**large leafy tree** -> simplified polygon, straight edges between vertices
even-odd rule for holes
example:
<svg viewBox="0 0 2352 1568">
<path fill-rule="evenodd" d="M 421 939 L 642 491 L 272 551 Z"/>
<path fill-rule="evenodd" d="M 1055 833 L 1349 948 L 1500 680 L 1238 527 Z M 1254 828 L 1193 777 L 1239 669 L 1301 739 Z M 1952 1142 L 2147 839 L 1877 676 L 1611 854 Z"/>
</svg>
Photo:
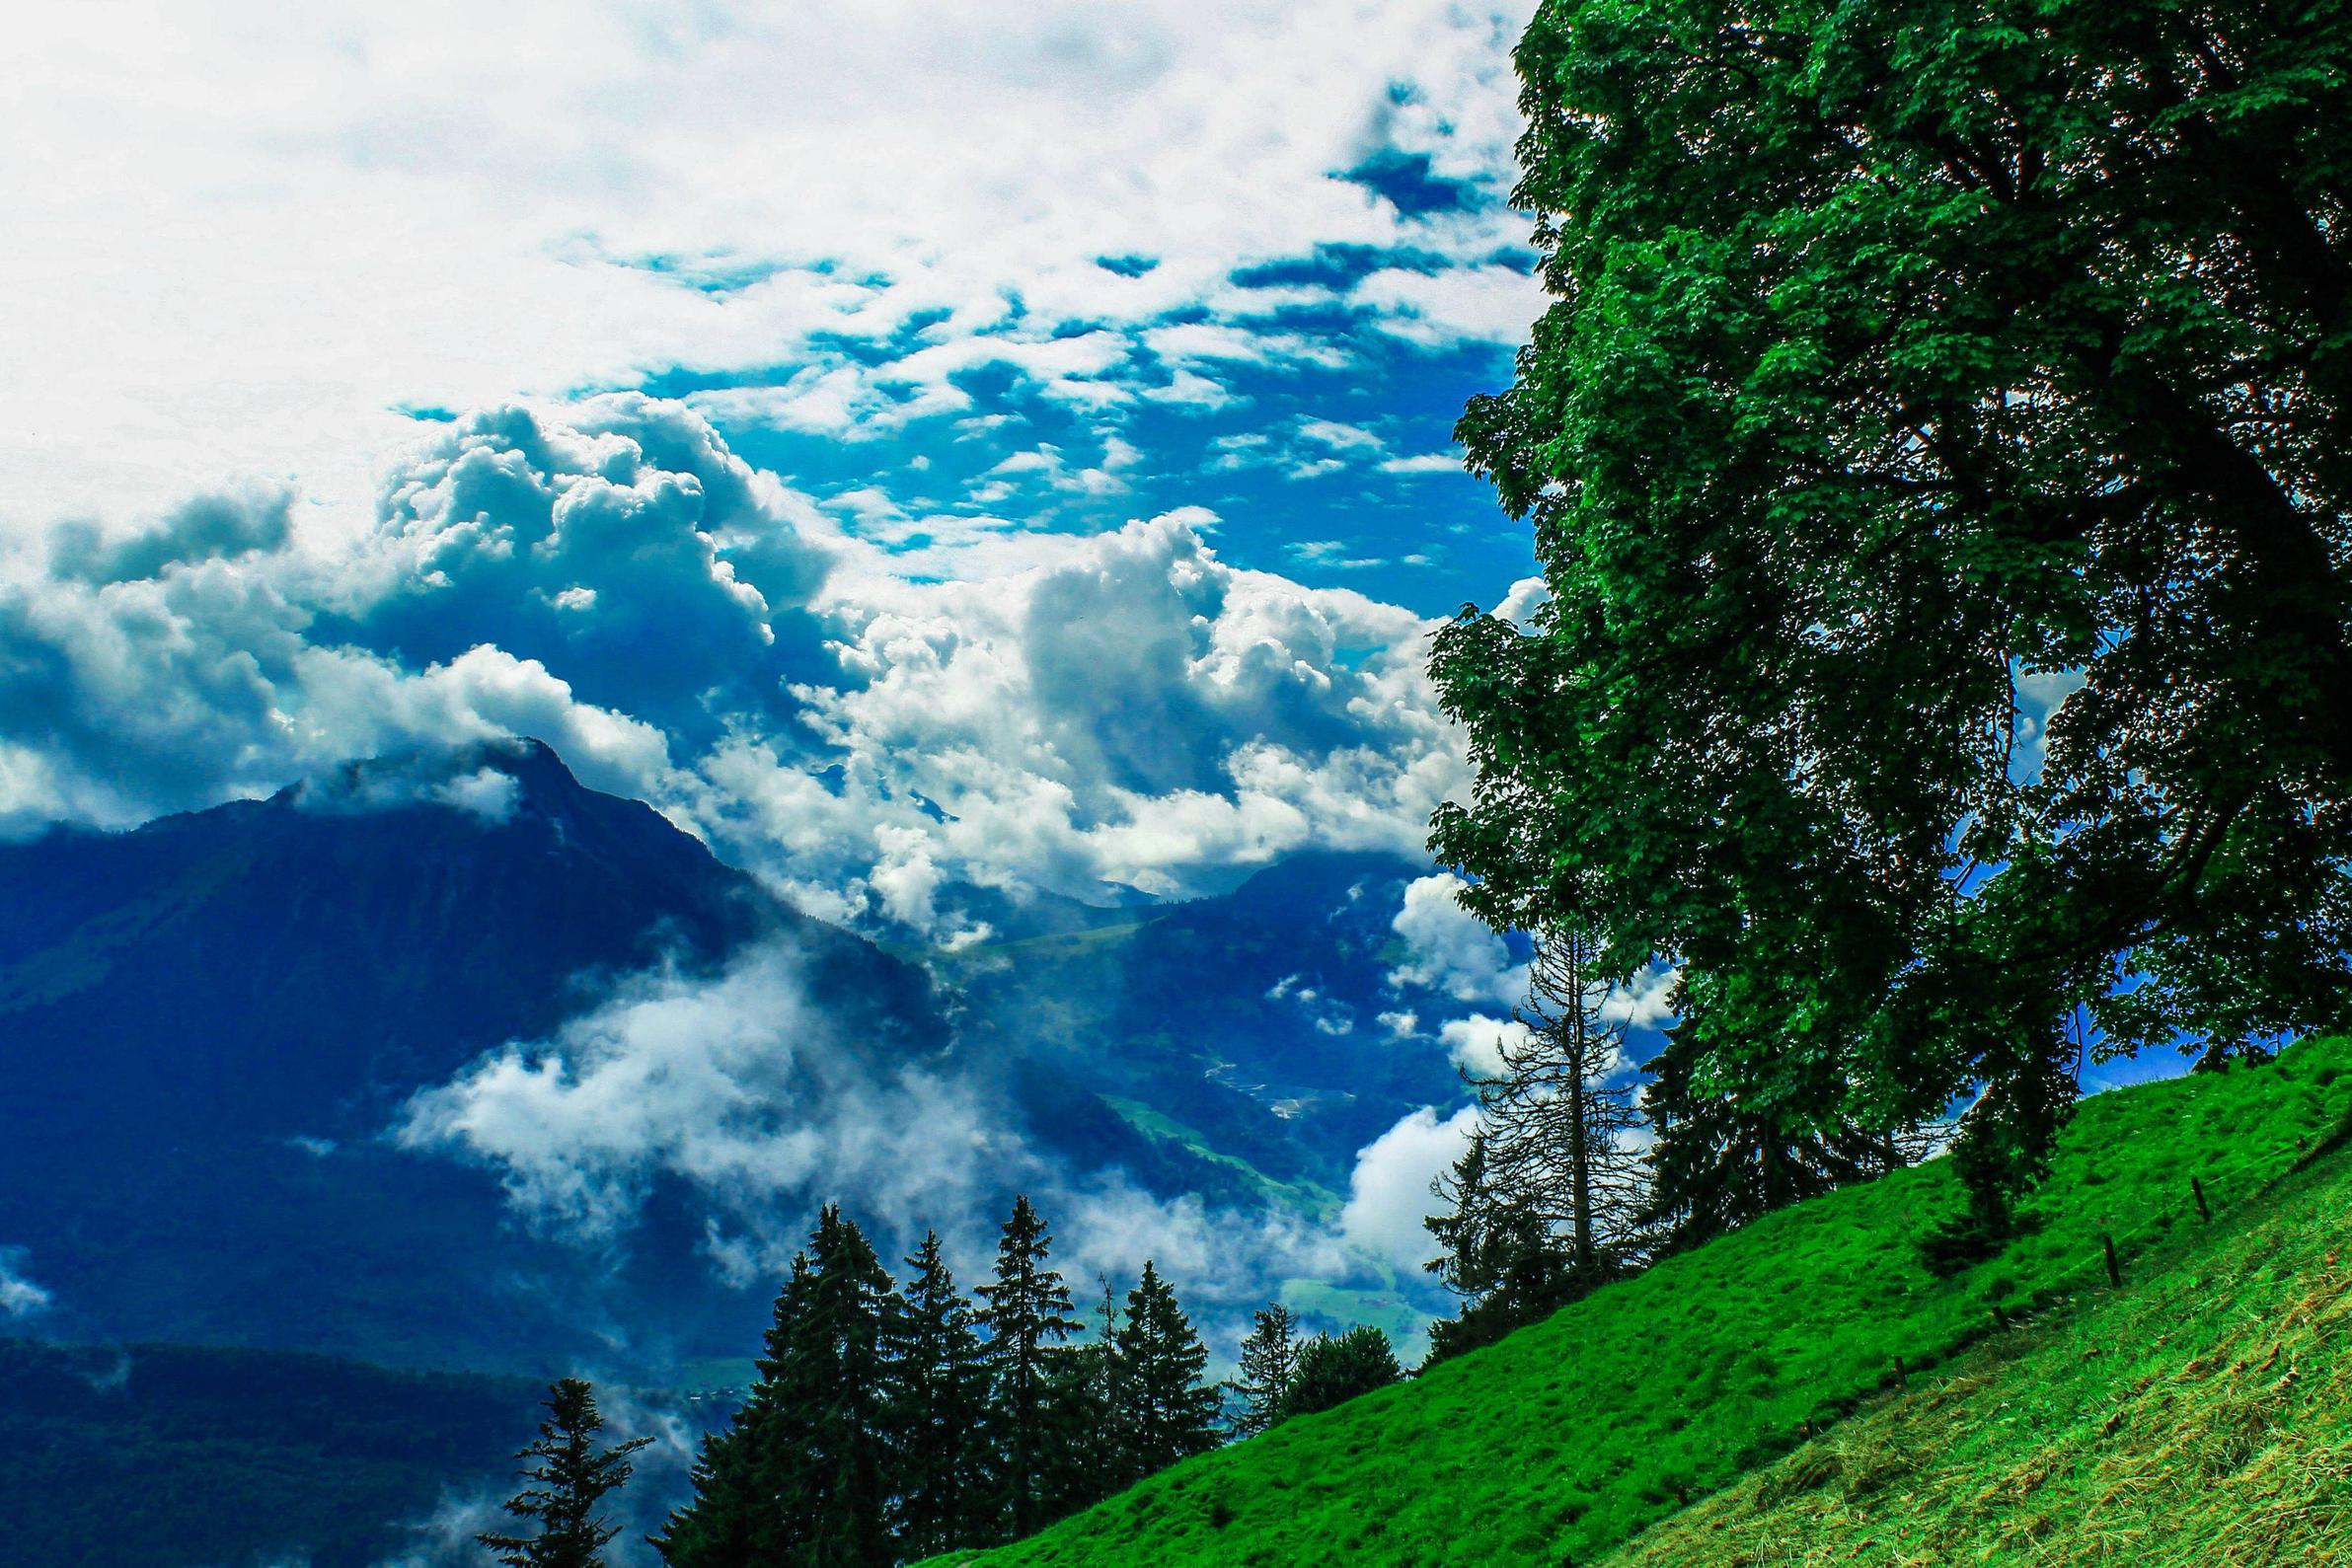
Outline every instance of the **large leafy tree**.
<svg viewBox="0 0 2352 1568">
<path fill-rule="evenodd" d="M 2071 1101 L 2082 1047 L 2218 1046 L 2343 1022 L 2352 993 L 2352 656 L 2346 635 L 2352 517 L 2352 11 L 2336 0 L 1550 0 L 1522 40 L 1525 184 L 1552 304 L 1505 394 L 1473 404 L 1460 434 L 1511 512 L 1531 520 L 1552 601 L 1527 627 L 1466 614 L 1441 637 L 1436 678 L 1471 737 L 1478 788 L 1436 823 L 1439 854 L 1479 877 L 1473 905 L 1500 925 L 1581 916 L 1611 953 L 1678 958 L 1696 996 L 1684 1044 L 1694 1093 L 1728 1093 L 1792 1137 L 1928 1120 L 1972 1083 L 1989 1085 L 1963 1129 L 1961 1158 L 1987 1212 L 2034 1174 Z"/>
<path fill-rule="evenodd" d="M 1283 1419 L 1322 1411 L 1402 1381 L 1403 1372 L 1387 1334 L 1375 1325 L 1357 1325 L 1334 1337 L 1321 1333 L 1300 1347 L 1295 1371 L 1281 1414 Z"/>
</svg>

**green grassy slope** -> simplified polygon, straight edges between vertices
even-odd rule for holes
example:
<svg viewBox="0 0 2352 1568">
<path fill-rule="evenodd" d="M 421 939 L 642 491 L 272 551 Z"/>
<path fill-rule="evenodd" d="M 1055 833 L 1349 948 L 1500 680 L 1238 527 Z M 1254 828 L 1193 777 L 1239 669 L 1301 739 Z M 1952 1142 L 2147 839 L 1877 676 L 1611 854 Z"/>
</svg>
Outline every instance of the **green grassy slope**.
<svg viewBox="0 0 2352 1568">
<path fill-rule="evenodd" d="M 1913 1568 L 1991 1562 L 2010 1568 L 2277 1568 L 2290 1564 L 2331 1568 L 2352 1559 L 2352 1272 L 2345 1255 L 2352 1201 L 2352 1156 L 2338 1153 L 2276 1192 L 2147 1259 L 2120 1296 L 1979 1346 L 1944 1377 L 1876 1405 L 1749 1479 L 1660 1524 L 1606 1559 L 1603 1568 L 1803 1568 L 1833 1564 Z"/>
<path fill-rule="evenodd" d="M 2028 1207 L 2029 1232 L 2001 1255 L 1948 1279 L 1926 1271 L 1916 1242 L 1960 1203 L 1946 1161 L 1799 1206 L 1605 1291 L 1492 1347 L 1444 1365 L 1415 1381 L 1178 1466 L 1024 1543 L 967 1559 L 994 1565 L 1402 1564 L 1590 1563 L 1649 1526 L 1788 1451 L 1879 1390 L 1899 1356 L 1914 1373 L 1942 1364 L 1995 1329 L 1994 1307 L 2012 1317 L 2106 1285 L 2099 1236 L 2110 1233 L 2128 1268 L 2195 1220 L 2187 1183 L 2194 1174 L 2223 1215 L 2267 1188 L 2345 1126 L 2352 1109 L 2352 1044 L 2322 1041 L 2293 1049 L 2272 1066 L 2114 1091 L 2084 1104 L 2051 1178 Z"/>
</svg>

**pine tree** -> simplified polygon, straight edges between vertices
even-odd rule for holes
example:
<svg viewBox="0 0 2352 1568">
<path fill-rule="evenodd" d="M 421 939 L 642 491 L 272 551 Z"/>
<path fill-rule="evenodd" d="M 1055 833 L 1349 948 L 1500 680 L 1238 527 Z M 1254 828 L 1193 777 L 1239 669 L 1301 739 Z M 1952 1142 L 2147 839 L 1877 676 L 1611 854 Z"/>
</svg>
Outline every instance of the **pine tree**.
<svg viewBox="0 0 2352 1568">
<path fill-rule="evenodd" d="M 1612 1008 L 1612 992 L 1593 940 L 1574 926 L 1559 926 L 1539 934 L 1526 999 L 1514 1015 L 1523 1030 L 1496 1043 L 1500 1070 L 1472 1080 L 1479 1095 L 1479 1125 L 1462 1159 L 1432 1187 L 1449 1210 L 1425 1222 L 1446 1252 L 1427 1266 L 1465 1301 L 1458 1318 L 1432 1327 L 1432 1361 L 1492 1341 L 1523 1323 L 1539 1319 L 1635 1264 L 1642 1250 L 1646 1194 L 1643 1165 L 1631 1137 L 1638 1127 L 1624 1050 L 1627 1021 Z"/>
<path fill-rule="evenodd" d="M 1320 1334 L 1301 1347 L 1297 1369 L 1283 1412 L 1284 1418 L 1321 1411 L 1402 1380 L 1403 1373 L 1387 1335 L 1376 1326 L 1359 1325 L 1335 1337 Z"/>
<path fill-rule="evenodd" d="M 1702 1087 L 1703 1053 L 1689 1024 L 1670 1029 L 1667 1047 L 1646 1065 L 1653 1078 L 1642 1093 L 1642 1108 L 1656 1134 L 1647 1157 L 1650 1191 L 1641 1217 L 1662 1249 L 1687 1248 L 1797 1201 L 1881 1172 L 1889 1159 L 1888 1142 L 1832 1117 L 1826 1127 L 1803 1107 L 1822 1102 L 1810 1095 L 1785 1104 Z"/>
<path fill-rule="evenodd" d="M 652 1441 L 645 1437 L 601 1450 L 596 1440 L 604 1425 L 588 1381 L 567 1377 L 553 1384 L 537 1437 L 515 1456 L 536 1461 L 520 1473 L 530 1484 L 504 1505 L 509 1514 L 539 1527 L 530 1536 L 486 1531 L 475 1538 L 508 1568 L 603 1568 L 602 1548 L 619 1533 L 619 1527 L 606 1524 L 596 1512 L 603 1499 L 628 1481 L 634 1471 L 629 1456 Z"/>
<path fill-rule="evenodd" d="M 1007 1525 L 1016 1537 L 1029 1534 L 1047 1521 L 1046 1473 L 1058 1404 L 1067 1404 L 1067 1389 L 1056 1384 L 1056 1351 L 1078 1328 L 1069 1292 L 1060 1274 L 1046 1266 L 1052 1238 L 1025 1196 L 1017 1197 L 1013 1213 L 1002 1229 L 993 1281 L 977 1288 L 983 1304 L 979 1318 L 989 1334 L 992 1423 L 996 1430 L 998 1487 Z"/>
<path fill-rule="evenodd" d="M 878 1568 L 893 1561 L 886 1512 L 893 1491 L 884 1402 L 889 1391 L 882 1326 L 898 1309 L 889 1281 L 859 1229 L 828 1204 L 778 1299 L 752 1393 L 726 1433 L 707 1442 L 694 1473 L 695 1495 L 653 1542 L 671 1568 Z"/>
<path fill-rule="evenodd" d="M 1231 1420 L 1235 1436 L 1247 1438 L 1271 1427 L 1279 1421 L 1296 1373 L 1299 1352 L 1296 1318 L 1285 1306 L 1277 1303 L 1255 1313 L 1252 1332 L 1243 1343 L 1240 1359 L 1241 1378 L 1232 1386 L 1238 1405 Z"/>
<path fill-rule="evenodd" d="M 672 1512 L 661 1534 L 650 1540 L 668 1568 L 759 1568 L 779 1546 L 781 1509 L 776 1474 L 790 1456 L 791 1435 L 783 1431 L 788 1396 L 786 1376 L 808 1289 L 808 1263 L 804 1252 L 794 1257 L 789 1276 L 774 1305 L 753 1387 L 725 1430 L 706 1437 L 690 1476 L 692 1495 L 686 1504 Z"/>
<path fill-rule="evenodd" d="M 936 1232 L 928 1232 L 916 1254 L 905 1261 L 912 1273 L 889 1327 L 890 1387 L 886 1416 L 897 1494 L 892 1516 L 894 1540 L 902 1557 L 917 1561 L 962 1545 L 985 1544 L 990 1537 L 983 1443 L 987 1404 L 987 1366 L 970 1307 L 956 1291 Z"/>
<path fill-rule="evenodd" d="M 886 1520 L 891 1488 L 884 1413 L 890 1385 L 883 1341 L 886 1322 L 900 1309 L 889 1279 L 859 1228 L 827 1204 L 811 1236 L 805 1300 L 789 1346 L 788 1385 L 798 1402 L 788 1424 L 803 1440 L 797 1471 L 801 1555 L 780 1557 L 778 1565 L 801 1561 L 833 1568 L 880 1568 L 893 1560 Z"/>
<path fill-rule="evenodd" d="M 1489 1158 L 1489 1130 L 1482 1126 L 1475 1129 L 1463 1156 L 1432 1183 L 1432 1192 L 1447 1209 L 1423 1221 L 1445 1251 L 1424 1266 L 1464 1303 L 1457 1316 L 1431 1324 L 1431 1363 L 1492 1342 L 1521 1324 L 1544 1316 L 1570 1298 L 1566 1260 L 1530 1195 L 1504 1188 L 1494 1175 Z"/>
<path fill-rule="evenodd" d="M 1171 1288 L 1147 1259 L 1140 1281 L 1128 1297 L 1125 1321 L 1118 1327 L 1111 1351 L 1119 1372 L 1113 1389 L 1112 1422 L 1124 1485 L 1216 1445 L 1217 1391 L 1201 1381 L 1208 1355 Z"/>
<path fill-rule="evenodd" d="M 1643 1188 L 1641 1161 L 1628 1138 L 1641 1124 L 1630 1088 L 1631 1064 L 1624 1054 L 1627 1020 L 1611 1013 L 1612 987 L 1601 971 L 1596 943 L 1578 928 L 1562 925 L 1540 933 L 1530 971 L 1528 998 L 1515 1014 L 1527 1033 L 1500 1045 L 1501 1073 L 1478 1082 L 1497 1182 L 1506 1191 L 1524 1193 L 1563 1244 L 1568 1290 L 1580 1295 L 1621 1271 L 1636 1248 Z"/>
</svg>

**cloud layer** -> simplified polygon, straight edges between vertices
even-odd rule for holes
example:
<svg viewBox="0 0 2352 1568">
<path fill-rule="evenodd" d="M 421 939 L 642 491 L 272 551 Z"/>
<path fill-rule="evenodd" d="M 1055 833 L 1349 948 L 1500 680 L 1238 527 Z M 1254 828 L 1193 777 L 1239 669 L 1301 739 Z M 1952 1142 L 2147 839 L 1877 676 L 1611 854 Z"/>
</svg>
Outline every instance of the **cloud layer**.
<svg viewBox="0 0 2352 1568">
<path fill-rule="evenodd" d="M 1068 408 L 1231 399 L 1219 367 L 1290 355 L 1281 310 L 1329 304 L 1415 344 L 1514 339 L 1534 312 L 1523 265 L 1498 263 L 1524 227 L 1499 206 L 1518 125 L 1506 52 L 1525 9 L 1481 4 L 1141 0 L 1112 9 L 1060 0 L 1010 9 L 976 2 L 649 6 L 624 0 L 481 8 L 424 0 L 402 8 L 121 5 L 99 37 L 67 14 L 26 17 L 0 69 L 13 128 L 0 160 L 20 212 L 0 285 L 42 308 L 21 313 L 0 408 L 0 494 L 18 523 L 159 508 L 234 469 L 299 479 L 306 493 L 353 513 L 413 411 L 634 385 L 675 373 L 742 420 L 855 438 L 969 408 L 973 373 L 1018 377 Z M 1249 271 L 1338 252 L 1387 259 L 1343 277 Z M 1233 334 L 1226 353 L 1150 337 L 1204 327 Z"/>
</svg>

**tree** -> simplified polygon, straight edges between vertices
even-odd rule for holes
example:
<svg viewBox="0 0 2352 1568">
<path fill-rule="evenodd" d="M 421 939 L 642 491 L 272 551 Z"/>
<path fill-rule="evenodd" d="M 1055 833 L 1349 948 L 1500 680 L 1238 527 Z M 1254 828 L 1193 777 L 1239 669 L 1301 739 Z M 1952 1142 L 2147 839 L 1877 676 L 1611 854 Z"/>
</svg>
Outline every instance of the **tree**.
<svg viewBox="0 0 2352 1568">
<path fill-rule="evenodd" d="M 1201 1381 L 1209 1356 L 1170 1287 L 1148 1259 L 1110 1346 L 1118 1374 L 1112 1392 L 1111 1425 L 1124 1485 L 1215 1446 L 1218 1397 L 1215 1388 Z"/>
<path fill-rule="evenodd" d="M 1642 1105 L 1656 1136 L 1649 1152 L 1650 1187 L 1640 1218 L 1662 1250 L 1679 1250 L 1698 1244 L 1782 1207 L 1883 1171 L 1882 1141 L 1858 1131 L 1834 1115 L 1826 1128 L 1817 1122 L 1818 1102 L 1781 1105 L 1761 1093 L 1742 1096 L 1705 1089 L 1695 1081 L 1688 1023 L 1670 1030 L 1668 1047 L 1647 1065 L 1652 1078 L 1643 1092 Z"/>
<path fill-rule="evenodd" d="M 1478 1125 L 1463 1158 L 1431 1186 L 1448 1210 L 1424 1222 L 1446 1250 L 1428 1265 L 1465 1303 L 1457 1318 L 1432 1326 L 1431 1361 L 1489 1343 L 1523 1323 L 1538 1320 L 1632 1266 L 1643 1247 L 1644 1163 L 1631 1137 L 1642 1122 L 1632 1103 L 1631 1065 L 1624 1051 L 1628 1022 L 1590 938 L 1574 927 L 1555 927 L 1538 934 L 1526 999 L 1513 1014 L 1521 1029 L 1496 1040 L 1496 1071 L 1471 1077 L 1479 1097 Z"/>
<path fill-rule="evenodd" d="M 706 1443 L 694 1474 L 694 1496 L 653 1543 L 672 1568 L 880 1568 L 894 1560 L 886 1513 L 894 1490 L 886 1421 L 889 1376 L 883 1342 L 884 1324 L 900 1310 L 886 1275 L 859 1228 L 828 1204 L 778 1299 L 752 1392 L 724 1435 Z"/>
<path fill-rule="evenodd" d="M 1981 1083 L 1957 1151 L 1981 1219 L 1998 1224 L 2071 1113 L 2078 1052 L 2062 1022 L 2086 1008 L 2107 1053 L 2186 1040 L 2195 1049 L 2343 1024 L 2352 1006 L 2352 20 L 2328 0 L 2109 6 L 1994 0 L 1958 12 L 1921 0 L 1549 0 L 1521 41 L 1524 184 L 1552 304 L 1503 395 L 1474 401 L 1458 432 L 1509 511 L 1531 522 L 1552 600 L 1525 627 L 1467 611 L 1441 635 L 1433 667 L 1446 707 L 1465 726 L 1478 781 L 1468 803 L 1440 808 L 1432 845 L 1477 880 L 1467 902 L 1500 928 L 1578 918 L 1625 963 L 1666 954 L 1707 994 L 1680 1042 L 1693 1095 L 1769 1108 L 1780 1124 L 1887 1128 L 1933 1119 Z"/>
<path fill-rule="evenodd" d="M 1335 1337 L 1321 1333 L 1302 1347 L 1283 1415 L 1285 1419 L 1324 1410 L 1402 1380 L 1403 1373 L 1386 1333 L 1374 1326 L 1360 1324 Z"/>
<path fill-rule="evenodd" d="M 1525 1033 L 1498 1042 L 1499 1073 L 1476 1080 L 1496 1181 L 1503 1189 L 1524 1192 L 1560 1243 L 1568 1294 L 1580 1295 L 1621 1272 L 1639 1246 L 1638 1218 L 1643 1198 L 1642 1164 L 1630 1137 L 1642 1123 L 1631 1102 L 1631 1064 L 1624 1052 L 1628 1025 L 1591 938 L 1575 927 L 1555 926 L 1539 933 L 1531 964 L 1528 997 L 1515 1014 Z"/>
<path fill-rule="evenodd" d="M 986 1543 L 992 1524 L 984 1497 L 987 1479 L 981 1443 L 987 1408 L 987 1366 L 971 1310 L 956 1289 L 936 1232 L 928 1232 L 916 1254 L 904 1260 L 911 1273 L 899 1307 L 886 1326 L 886 1354 L 890 1369 L 885 1410 L 895 1487 L 892 1534 L 902 1557 L 919 1561 L 958 1546 Z"/>
<path fill-rule="evenodd" d="M 778 1374 L 781 1396 L 768 1475 L 783 1502 L 783 1550 L 773 1559 L 780 1565 L 804 1562 L 834 1568 L 882 1567 L 894 1561 L 887 1531 L 887 1507 L 892 1492 L 885 1411 L 892 1381 L 884 1347 L 885 1325 L 900 1309 L 889 1279 L 859 1228 L 828 1203 L 809 1240 L 808 1267 Z"/>
<path fill-rule="evenodd" d="M 783 1510 L 782 1471 L 792 1461 L 794 1434 L 786 1429 L 792 1390 L 788 1375 L 809 1287 L 806 1252 L 796 1255 L 774 1305 L 754 1384 L 724 1430 L 705 1437 L 691 1472 L 689 1501 L 670 1514 L 662 1533 L 650 1541 L 668 1568 L 758 1568 L 780 1548 Z"/>
<path fill-rule="evenodd" d="M 1444 1250 L 1423 1266 L 1463 1301 L 1457 1316 L 1432 1323 L 1429 1360 L 1433 1363 L 1497 1340 L 1513 1328 L 1546 1315 L 1569 1298 L 1565 1260 L 1531 1194 L 1504 1185 L 1490 1166 L 1488 1128 L 1475 1127 L 1463 1157 L 1431 1183 L 1431 1192 L 1446 1208 L 1423 1222 Z"/>
<path fill-rule="evenodd" d="M 603 1568 L 602 1548 L 619 1533 L 619 1527 L 606 1524 L 597 1512 L 604 1498 L 630 1480 L 634 1468 L 628 1456 L 652 1441 L 644 1437 L 604 1449 L 596 1443 L 604 1425 L 588 1381 L 567 1377 L 553 1383 L 538 1434 L 515 1457 L 535 1461 L 520 1473 L 529 1485 L 504 1505 L 508 1513 L 539 1528 L 529 1536 L 486 1531 L 475 1538 L 509 1568 Z"/>
<path fill-rule="evenodd" d="M 1002 1228 L 993 1280 L 976 1289 L 983 1304 L 979 1318 L 989 1335 L 988 1354 L 991 1371 L 991 1408 L 996 1437 L 999 1488 L 1012 1533 L 1017 1537 L 1030 1533 L 1047 1521 L 1041 1479 L 1051 1455 L 1050 1438 L 1056 1424 L 1054 1352 L 1077 1330 L 1071 1297 L 1061 1275 L 1046 1265 L 1052 1238 L 1025 1195 L 1016 1198 L 1013 1213 Z"/>
<path fill-rule="evenodd" d="M 1240 1379 L 1230 1386 L 1238 1404 L 1230 1420 L 1235 1437 L 1246 1438 L 1268 1429 L 1280 1420 L 1296 1374 L 1299 1352 L 1296 1317 L 1278 1302 L 1255 1313 L 1252 1330 L 1240 1347 Z"/>
</svg>

